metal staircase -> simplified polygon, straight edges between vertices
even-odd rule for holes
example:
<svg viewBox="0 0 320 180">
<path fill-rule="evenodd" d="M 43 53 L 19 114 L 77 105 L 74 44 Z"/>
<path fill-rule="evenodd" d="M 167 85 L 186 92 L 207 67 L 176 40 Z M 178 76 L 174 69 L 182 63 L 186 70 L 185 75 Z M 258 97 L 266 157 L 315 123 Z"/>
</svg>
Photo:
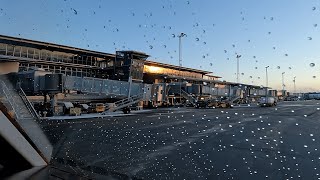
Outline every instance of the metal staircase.
<svg viewBox="0 0 320 180">
<path fill-rule="evenodd" d="M 143 99 L 143 94 L 137 94 L 139 95 L 134 95 L 129 97 L 115 102 L 115 106 L 111 107 L 107 107 L 105 112 L 101 113 L 103 115 L 108 113 L 106 112 L 113 112 L 118 110 L 129 106 L 137 103 Z"/>
<path fill-rule="evenodd" d="M 47 160 L 50 160 L 51 155 L 52 147 L 49 141 L 44 134 L 43 130 L 41 129 L 41 125 L 38 121 L 39 117 L 31 104 L 25 95 L 24 92 L 18 89 L 13 85 L 12 85 L 10 81 L 5 78 L 0 77 L 0 99 L 1 103 L 5 106 L 9 113 L 11 111 L 15 122 L 15 126 L 19 127 L 19 130 L 24 134 L 29 137 L 31 142 Z"/>
<path fill-rule="evenodd" d="M 18 91 L 18 93 L 22 100 L 25 105 L 30 113 L 32 114 L 33 118 L 35 118 L 39 120 L 40 118 L 40 117 L 34 108 L 34 107 L 27 97 L 25 93 L 21 87 L 19 87 L 17 91 Z"/>
<path fill-rule="evenodd" d="M 197 99 L 192 95 L 183 90 L 181 90 L 182 93 L 181 94 L 184 98 L 190 102 L 195 108 L 196 106 Z"/>
<path fill-rule="evenodd" d="M 239 97 L 241 96 L 235 96 L 231 97 L 229 102 L 232 103 L 233 103 L 241 98 Z"/>
<path fill-rule="evenodd" d="M 9 83 L 4 82 L 6 81 L 0 80 L 1 87 L 2 87 L 0 91 L 0 96 L 6 97 L 1 101 L 5 101 L 3 103 L 7 104 L 7 105 L 14 113 L 16 118 L 20 120 L 31 119 L 35 119 L 39 120 L 40 118 L 30 101 L 27 98 L 24 92 L 19 86 L 18 90 L 17 90 Z"/>
</svg>

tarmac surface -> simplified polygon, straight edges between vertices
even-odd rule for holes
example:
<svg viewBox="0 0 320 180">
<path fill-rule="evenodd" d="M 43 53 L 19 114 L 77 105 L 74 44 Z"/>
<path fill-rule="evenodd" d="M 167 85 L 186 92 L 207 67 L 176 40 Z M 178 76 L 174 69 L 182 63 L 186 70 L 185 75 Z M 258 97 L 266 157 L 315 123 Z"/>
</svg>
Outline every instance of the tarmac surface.
<svg viewBox="0 0 320 180">
<path fill-rule="evenodd" d="M 320 101 L 298 101 L 296 102 L 281 102 L 275 107 L 241 106 L 228 109 L 163 108 L 155 109 L 127 116 L 117 117 L 104 117 L 84 119 L 66 120 L 49 120 L 43 125 L 46 133 L 54 147 L 54 154 L 53 163 L 63 163 L 78 169 L 84 169 L 103 174 L 117 173 L 124 174 L 136 179 L 320 179 Z"/>
</svg>

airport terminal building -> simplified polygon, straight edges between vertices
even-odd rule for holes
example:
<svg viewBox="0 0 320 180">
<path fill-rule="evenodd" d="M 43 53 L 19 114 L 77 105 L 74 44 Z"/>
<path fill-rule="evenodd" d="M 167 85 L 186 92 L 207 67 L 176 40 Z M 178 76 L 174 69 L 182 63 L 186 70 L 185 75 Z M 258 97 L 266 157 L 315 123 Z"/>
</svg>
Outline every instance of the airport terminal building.
<svg viewBox="0 0 320 180">
<path fill-rule="evenodd" d="M 116 51 L 115 54 L 100 52 L 57 44 L 0 35 L 0 72 L 4 74 L 12 72 L 18 72 L 20 79 L 20 85 L 30 99 L 36 101 L 35 96 L 49 96 L 58 100 L 63 101 L 69 98 L 69 101 L 110 101 L 112 102 L 133 96 L 140 96 L 139 103 L 142 106 L 157 106 L 190 103 L 198 96 L 206 95 L 209 96 L 235 98 L 240 99 L 263 96 L 266 92 L 265 89 L 259 86 L 250 85 L 221 81 L 217 75 L 212 75 L 212 72 L 157 62 L 148 59 L 149 55 L 145 53 L 136 51 Z M 81 96 L 81 94 L 86 94 L 86 96 Z"/>
</svg>

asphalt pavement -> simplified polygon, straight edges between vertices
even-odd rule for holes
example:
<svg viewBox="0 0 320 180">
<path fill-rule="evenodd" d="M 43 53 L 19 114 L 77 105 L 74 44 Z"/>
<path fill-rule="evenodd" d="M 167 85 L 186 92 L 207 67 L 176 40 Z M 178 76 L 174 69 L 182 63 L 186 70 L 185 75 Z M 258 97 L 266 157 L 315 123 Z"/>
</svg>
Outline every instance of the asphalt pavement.
<svg viewBox="0 0 320 180">
<path fill-rule="evenodd" d="M 54 156 L 52 163 L 58 162 L 68 164 L 79 169 L 89 169 L 102 173 L 113 172 L 127 175 L 141 179 L 320 179 L 320 173 L 320 108 L 319 101 L 299 101 L 295 102 L 281 102 L 275 107 L 259 107 L 255 105 L 234 107 L 229 109 L 162 108 L 122 117 L 107 117 L 84 119 L 46 121 L 43 126 L 45 131 L 54 147 Z"/>
</svg>

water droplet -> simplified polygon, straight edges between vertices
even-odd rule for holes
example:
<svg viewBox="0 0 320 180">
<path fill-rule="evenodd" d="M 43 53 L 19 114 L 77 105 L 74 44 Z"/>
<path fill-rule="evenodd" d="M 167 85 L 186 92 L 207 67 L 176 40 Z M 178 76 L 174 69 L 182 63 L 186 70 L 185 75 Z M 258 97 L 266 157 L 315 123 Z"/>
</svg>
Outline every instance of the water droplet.
<svg viewBox="0 0 320 180">
<path fill-rule="evenodd" d="M 151 45 L 148 46 L 150 47 L 148 48 L 153 49 L 153 46 Z"/>
<path fill-rule="evenodd" d="M 76 10 L 72 8 L 73 11 L 76 16 L 78 14 L 77 10 Z"/>
<path fill-rule="evenodd" d="M 315 63 L 310 63 L 310 65 L 309 63 L 310 67 L 314 67 L 315 65 Z"/>
<path fill-rule="evenodd" d="M 310 134 L 311 137 L 315 135 L 311 134 Z"/>
<path fill-rule="evenodd" d="M 316 76 L 311 76 L 314 78 L 316 78 Z"/>
<path fill-rule="evenodd" d="M 312 7 L 312 10 L 315 11 L 316 9 L 316 7 Z"/>
<path fill-rule="evenodd" d="M 196 41 L 199 41 L 199 38 L 196 38 Z"/>
<path fill-rule="evenodd" d="M 308 40 L 312 40 L 312 37 L 308 37 Z"/>
<path fill-rule="evenodd" d="M 277 69 L 280 69 L 280 66 L 277 66 Z"/>
<path fill-rule="evenodd" d="M 307 148 L 309 146 L 305 145 L 304 144 L 304 148 Z"/>
</svg>

